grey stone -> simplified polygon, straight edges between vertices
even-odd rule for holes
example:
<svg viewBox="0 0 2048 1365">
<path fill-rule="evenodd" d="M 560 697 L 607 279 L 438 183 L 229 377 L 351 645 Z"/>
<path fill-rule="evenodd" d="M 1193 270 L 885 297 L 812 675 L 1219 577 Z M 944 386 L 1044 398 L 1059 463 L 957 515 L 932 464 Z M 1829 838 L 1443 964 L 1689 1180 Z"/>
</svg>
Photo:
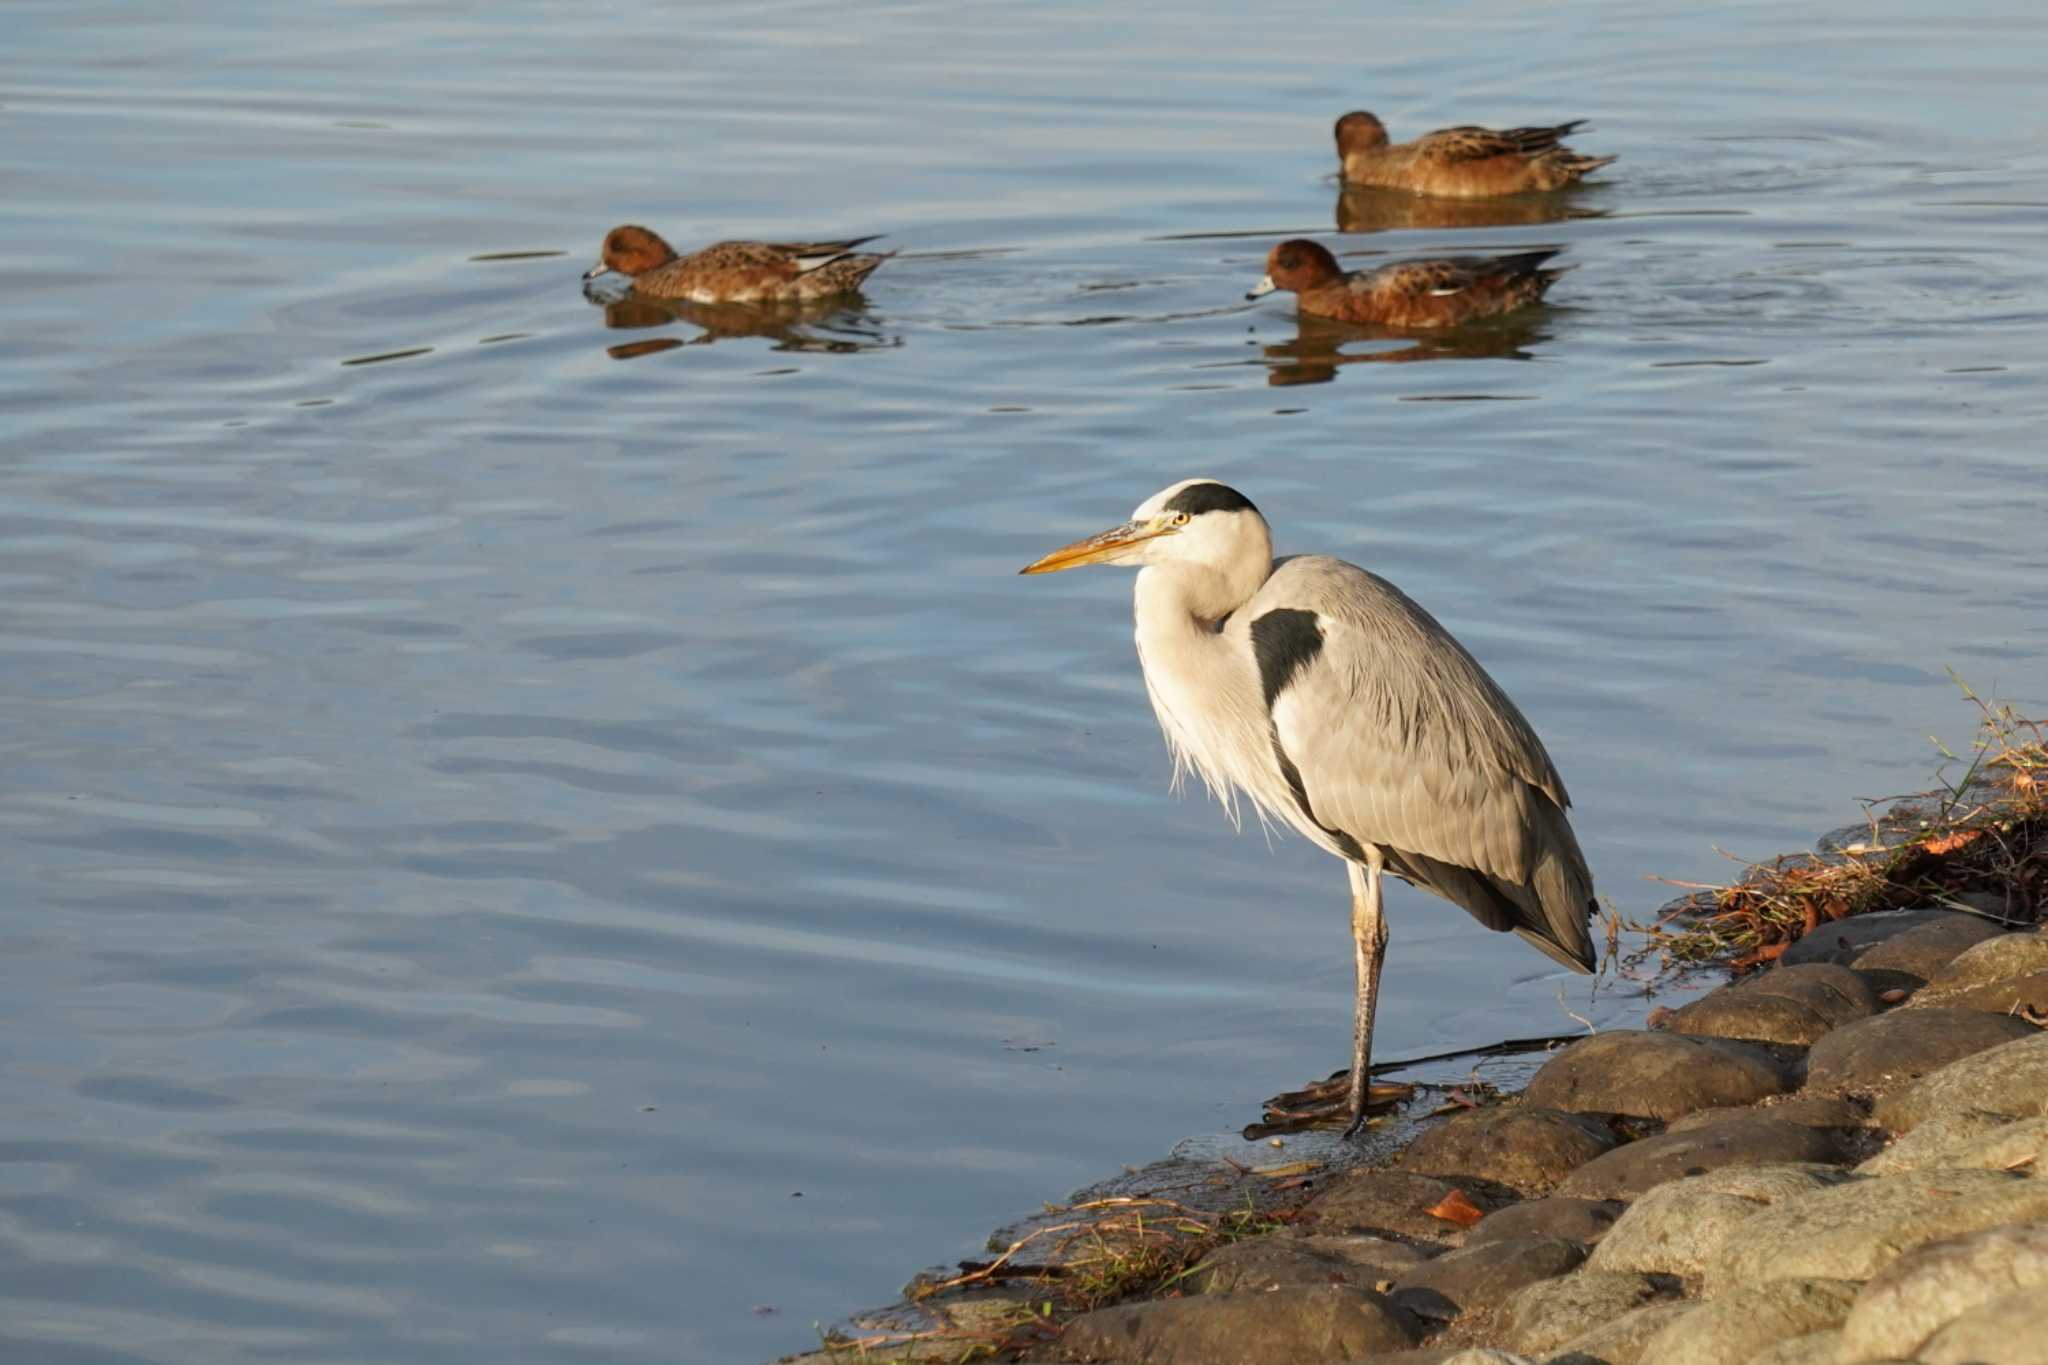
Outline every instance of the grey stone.
<svg viewBox="0 0 2048 1365">
<path fill-rule="evenodd" d="M 1588 1260 L 1591 1269 L 1699 1277 L 1709 1259 L 1743 1223 L 1777 1202 L 1843 1183 L 1851 1177 L 1835 1168 L 1813 1165 L 1733 1167 L 1671 1182 L 1650 1190 L 1628 1208 Z"/>
<path fill-rule="evenodd" d="M 2000 891 L 1969 890 L 1952 893 L 1942 899 L 1944 906 L 1951 909 L 1962 907 L 1991 919 L 1995 924 L 2025 917 L 2026 902 L 2014 893 L 2018 888 Z"/>
<path fill-rule="evenodd" d="M 1930 1003 L 1956 1009 L 1977 1010 L 2000 1016 L 2030 1014 L 2037 1019 L 2048 1014 L 2048 971 L 2038 971 L 1944 994 L 1937 1000 Z M 1909 1005 L 1920 1002 L 1917 995 Z"/>
<path fill-rule="evenodd" d="M 1584 1332 L 1588 1323 L 1604 1323 L 1644 1304 L 1667 1295 L 1665 1286 L 1647 1274 L 1581 1270 L 1565 1276 L 1536 1282 L 1513 1295 L 1502 1310 L 1506 1328 L 1502 1335 L 1511 1349 L 1533 1354 L 1549 1353 Z"/>
<path fill-rule="evenodd" d="M 1272 1237 L 1273 1241 L 1289 1240 L 1312 1251 L 1347 1262 L 1392 1273 L 1428 1259 L 1428 1253 L 1404 1243 L 1369 1235 L 1309 1234 L 1292 1238 Z"/>
<path fill-rule="evenodd" d="M 1878 1013 L 1879 1004 L 1876 993 L 1863 975 L 1834 963 L 1805 963 L 1763 971 L 1716 990 L 1679 1008 L 1666 1019 L 1663 1028 L 1676 1033 L 1804 1046 L 1812 1043 L 1834 1028 Z"/>
<path fill-rule="evenodd" d="M 1576 1336 L 1545 1358 L 1544 1365 L 1635 1365 L 1646 1360 L 1645 1352 L 1649 1342 L 1672 1323 L 1694 1310 L 1698 1306 L 1688 1302 L 1663 1302 L 1649 1304 L 1632 1310 Z"/>
<path fill-rule="evenodd" d="M 1584 1165 L 1559 1188 L 1561 1194 L 1593 1198 L 1629 1198 L 1664 1182 L 1730 1166 L 1831 1162 L 1841 1156 L 1840 1147 L 1827 1131 L 1753 1114 L 1639 1140 Z"/>
<path fill-rule="evenodd" d="M 1135 1365 L 1265 1365 L 1273 1360 L 1337 1362 L 1372 1353 L 1404 1349 L 1418 1342 L 1422 1329 L 1413 1316 L 1375 1293 L 1337 1284 L 1257 1293 L 1209 1295 L 1120 1305 L 1084 1314 L 1068 1323 L 1056 1347 L 1060 1359 L 1130 1362 Z"/>
<path fill-rule="evenodd" d="M 964 1332 L 980 1332 L 1000 1323 L 1015 1321 L 1020 1309 L 1031 1309 L 1046 1298 L 1045 1289 L 1026 1283 L 970 1289 L 965 1292 L 950 1291 L 921 1300 L 918 1307 L 944 1321 L 948 1327 Z"/>
<path fill-rule="evenodd" d="M 818 1350 L 778 1358 L 776 1365 L 884 1365 L 958 1365 L 962 1337 L 943 1330 L 949 1328 L 976 1334 L 990 1329 L 998 1320 L 1015 1322 L 1026 1305 L 1044 1301 L 1045 1291 L 1020 1285 L 960 1293 L 951 1291 L 919 1304 L 919 1314 L 905 1314 L 901 1304 L 874 1315 L 887 1321 L 870 1324 L 876 1332 L 917 1331 L 932 1335 L 901 1338 L 868 1348 L 840 1342 Z"/>
<path fill-rule="evenodd" d="M 960 1354 L 959 1337 L 935 1336 L 930 1338 L 891 1341 L 886 1347 L 870 1350 L 848 1345 L 835 1345 L 813 1352 L 781 1357 L 774 1365 L 884 1365 L 957 1365 Z"/>
<path fill-rule="evenodd" d="M 1751 1106 L 1715 1108 L 1697 1111 L 1670 1122 L 1666 1132 L 1682 1132 L 1735 1117 L 1758 1116 L 1811 1127 L 1835 1130 L 1861 1129 L 1868 1125 L 1868 1116 L 1857 1104 L 1841 1096 L 1799 1093 Z"/>
<path fill-rule="evenodd" d="M 1593 1035 L 1562 1050 L 1540 1069 L 1523 1094 L 1526 1104 L 1575 1112 L 1599 1112 L 1669 1120 L 1698 1109 L 1722 1105 L 1743 1105 L 1794 1088 L 1790 1071 L 1761 1047 L 1720 1039 L 1696 1038 L 1663 1032 L 1615 1031 Z"/>
<path fill-rule="evenodd" d="M 1447 1358 L 1443 1365 L 1533 1365 L 1526 1357 L 1495 1348 L 1466 1348 Z"/>
<path fill-rule="evenodd" d="M 1463 1111 L 1425 1129 L 1403 1153 L 1400 1163 L 1403 1169 L 1440 1176 L 1469 1176 L 1525 1190 L 1549 1188 L 1583 1163 L 1613 1148 L 1618 1141 L 1605 1125 L 1579 1115 L 1521 1105 Z"/>
<path fill-rule="evenodd" d="M 1344 1365 L 1455 1365 L 1499 1365 L 1503 1362 L 1525 1365 L 1524 1359 L 1504 1352 L 1489 1352 L 1482 1348 L 1458 1347 L 1443 1347 L 1373 1354 L 1348 1361 Z"/>
<path fill-rule="evenodd" d="M 1809 1050 L 1806 1074 L 1809 1086 L 1881 1091 L 1915 1080 L 1954 1061 L 2039 1031 L 2020 1019 L 1965 1009 L 1927 1008 L 1897 1012 L 1847 1025 L 1825 1036 Z"/>
<path fill-rule="evenodd" d="M 2048 933 L 2031 931 L 1998 934 L 1973 945 L 1953 959 L 1930 979 L 1922 995 L 1936 1001 L 1945 994 L 2048 971 Z"/>
<path fill-rule="evenodd" d="M 1866 1284 L 1843 1325 L 1843 1350 L 1849 1360 L 1888 1355 L 1910 1356 L 1947 1323 L 1985 1303 L 2007 1294 L 2029 1289 L 2040 1296 L 2042 1329 L 2048 1330 L 2048 1224 L 2002 1227 L 1923 1245 L 1894 1261 Z"/>
<path fill-rule="evenodd" d="M 1948 1153 L 1942 1164 L 1952 1168 L 1967 1168 L 2025 1172 L 2037 1176 L 2048 1174 L 2048 1115 L 2015 1121 L 1986 1133 Z"/>
<path fill-rule="evenodd" d="M 1740 1293 L 1701 1304 L 1696 1311 L 1676 1320 L 1649 1342 L 1643 1355 L 1659 1365 L 1744 1365 L 1751 1357 L 1786 1338 L 1837 1327 L 1849 1313 L 1859 1288 L 1854 1282 L 1824 1278 L 1779 1278 L 1743 1287 Z"/>
<path fill-rule="evenodd" d="M 1577 1243 L 1547 1236 L 1501 1239 L 1457 1250 L 1396 1273 L 1390 1298 L 1427 1320 L 1449 1320 L 1472 1310 L 1496 1307 L 1515 1291 L 1531 1283 L 1561 1275 L 1577 1267 L 1585 1258 L 1585 1249 Z"/>
<path fill-rule="evenodd" d="M 1785 1098 L 1782 1102 L 1767 1102 L 1757 1110 L 1766 1116 L 1813 1127 L 1837 1130 L 1859 1130 L 1869 1126 L 1869 1116 L 1866 1108 L 1837 1095 L 1798 1093 Z"/>
<path fill-rule="evenodd" d="M 1973 1109 L 1989 1112 L 2010 1112 L 2016 1117 L 2031 1117 L 2048 1108 L 2048 1034 L 2037 1031 L 2035 1035 L 1998 1046 L 1952 1063 L 1899 1090 L 1890 1091 L 1881 1098 L 1874 1114 L 1878 1123 L 1896 1132 L 1905 1132 L 1937 1114 Z"/>
<path fill-rule="evenodd" d="M 1886 1175 L 1918 1170 L 1942 1168 L 1953 1164 L 1952 1154 L 1983 1136 L 2017 1122 L 2011 1115 L 1966 1109 L 1939 1114 L 1899 1137 L 1882 1151 L 1862 1162 L 1856 1169 L 1859 1175 Z"/>
<path fill-rule="evenodd" d="M 1626 1206 L 1619 1201 L 1554 1196 L 1509 1206 L 1490 1214 L 1468 1232 L 1464 1245 L 1471 1247 L 1502 1238 L 1530 1236 L 1551 1236 L 1586 1244 L 1598 1242 L 1613 1225 Z"/>
<path fill-rule="evenodd" d="M 1316 1239 L 1324 1245 L 1311 1247 L 1304 1238 L 1256 1237 L 1230 1244 L 1212 1254 L 1190 1272 L 1184 1282 L 1192 1293 L 1268 1292 L 1280 1288 L 1341 1284 L 1369 1290 L 1423 1259 L 1414 1249 L 1374 1239 Z M 1341 1244 L 1347 1240 L 1385 1247 L 1396 1254 L 1383 1261 L 1345 1255 L 1329 1244 Z"/>
<path fill-rule="evenodd" d="M 1912 929 L 1964 917 L 1947 910 L 1906 910 L 1869 913 L 1823 924 L 1793 943 L 1778 960 L 1781 967 L 1810 963 L 1826 962 L 1847 965 L 1874 946 Z"/>
<path fill-rule="evenodd" d="M 978 1332 L 997 1322 L 1014 1322 L 1019 1311 L 1034 1308 L 1044 1300 L 1044 1287 L 1019 1281 L 950 1289 L 918 1299 L 918 1311 L 962 1332 Z M 904 1295 L 923 1285 L 912 1280 Z M 882 1310 L 886 1317 L 892 1310 Z"/>
<path fill-rule="evenodd" d="M 1905 1252 L 1926 1243 L 2004 1224 L 2048 1217 L 2048 1181 L 1998 1171 L 1946 1170 L 1866 1178 L 1787 1199 L 1749 1219 L 1707 1259 L 1704 1280 L 1709 1295 L 1765 1279 L 1797 1277 L 1869 1279 Z"/>
<path fill-rule="evenodd" d="M 1746 1365 L 1836 1365 L 1840 1359 L 1839 1346 L 1841 1334 L 1839 1330 L 1827 1330 L 1785 1339 L 1749 1359 Z"/>
<path fill-rule="evenodd" d="M 1917 1358 L 1921 1365 L 2048 1365 L 2048 1301 L 2039 1291 L 2029 1290 L 2003 1296 L 1969 1311 L 1942 1328 L 1922 1348 Z"/>
<path fill-rule="evenodd" d="M 1456 1190 L 1483 1209 L 1490 1202 L 1479 1193 L 1444 1180 L 1403 1171 L 1377 1170 L 1348 1172 L 1306 1204 L 1314 1232 L 1351 1231 L 1429 1240 L 1456 1238 L 1463 1230 L 1459 1224 L 1436 1217 L 1428 1212 Z"/>
<path fill-rule="evenodd" d="M 1968 948 L 2004 932 L 2000 926 L 1977 916 L 1956 912 L 1937 912 L 1940 917 L 1890 937 L 1858 954 L 1852 965 L 1880 991 L 1898 989 L 1916 990 Z"/>
</svg>

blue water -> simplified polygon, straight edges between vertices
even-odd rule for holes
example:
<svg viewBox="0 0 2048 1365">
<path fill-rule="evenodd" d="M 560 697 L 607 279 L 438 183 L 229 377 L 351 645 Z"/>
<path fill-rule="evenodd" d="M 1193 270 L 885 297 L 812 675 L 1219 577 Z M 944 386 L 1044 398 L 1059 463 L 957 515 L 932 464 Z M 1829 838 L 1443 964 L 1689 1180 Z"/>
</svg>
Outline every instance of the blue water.
<svg viewBox="0 0 2048 1365">
<path fill-rule="evenodd" d="M 1302 842 L 1238 835 L 1199 797 L 1176 802 L 1131 652 L 1125 575 L 1017 579 L 1015 568 L 1191 473 L 1223 476 L 1259 500 L 1285 549 L 1333 550 L 1388 574 L 1454 629 L 1523 705 L 1563 769 L 1602 892 L 1639 918 L 1671 894 L 1649 876 L 1712 880 L 1856 816 L 1855 798 L 1921 788 L 1975 717 L 1946 673 L 2047 711 L 2048 545 L 2040 535 L 2048 205 L 2038 86 L 2048 26 L 2029 10 L 1488 3 L 1465 8 L 962 6 L 9 6 L 0 18 L 0 745 L 0 992 L 0 1356 L 23 1363 L 740 1360 L 779 1354 L 1047 1197 L 1255 1116 L 1258 1099 L 1344 1062 L 1350 987 L 1342 873 Z M 896 250 L 858 310 L 752 335 L 585 302 L 577 278 L 616 222 L 645 221 L 678 242 L 883 232 Z M 1337 193 L 1327 124 L 1362 105 L 1396 129 L 1589 117 L 1577 147 L 1623 158 L 1559 220 L 1431 226 Z M 1284 295 L 1242 302 L 1272 241 L 1298 232 L 1374 256 L 1567 243 L 1554 306 L 1451 347 L 1299 327 Z M 1389 1057 L 1639 1017 L 1632 992 L 1588 987 L 1438 903 L 1398 890 L 1378 1048 Z"/>
</svg>

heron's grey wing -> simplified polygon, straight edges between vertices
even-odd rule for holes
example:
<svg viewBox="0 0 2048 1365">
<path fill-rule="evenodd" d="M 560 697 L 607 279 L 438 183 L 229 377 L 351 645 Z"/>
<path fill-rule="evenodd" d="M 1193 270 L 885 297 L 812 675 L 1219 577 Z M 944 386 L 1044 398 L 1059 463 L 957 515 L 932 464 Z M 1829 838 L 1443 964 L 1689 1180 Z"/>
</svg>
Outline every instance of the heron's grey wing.
<svg viewBox="0 0 2048 1365">
<path fill-rule="evenodd" d="M 1590 966 L 1591 879 L 1565 814 L 1569 797 L 1540 741 L 1514 704 L 1448 632 L 1393 584 L 1338 560 L 1316 557 L 1286 561 L 1251 605 L 1261 615 L 1281 608 L 1313 613 L 1318 640 L 1311 652 L 1306 635 L 1297 637 L 1297 662 L 1268 698 L 1277 759 L 1303 813 L 1326 833 L 1381 848 L 1392 871 L 1464 907 L 1492 928 L 1516 931 L 1563 962 Z M 1256 615 L 1250 626 L 1256 644 L 1261 629 Z"/>
</svg>

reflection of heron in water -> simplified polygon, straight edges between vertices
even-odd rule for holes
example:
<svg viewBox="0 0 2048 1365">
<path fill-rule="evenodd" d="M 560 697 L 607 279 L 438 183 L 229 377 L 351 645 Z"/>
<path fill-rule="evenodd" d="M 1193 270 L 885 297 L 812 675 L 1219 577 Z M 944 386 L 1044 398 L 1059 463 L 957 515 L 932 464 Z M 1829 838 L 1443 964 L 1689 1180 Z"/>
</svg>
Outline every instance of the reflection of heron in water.
<svg viewBox="0 0 2048 1365">
<path fill-rule="evenodd" d="M 1419 196 L 1404 191 L 1341 183 L 1335 209 L 1336 229 L 1344 234 L 1404 230 L 1447 230 L 1532 225 L 1608 216 L 1605 210 L 1578 207 L 1569 192 L 1530 193 L 1490 199 L 1461 199 Z"/>
<path fill-rule="evenodd" d="M 1423 333 L 1345 323 L 1298 313 L 1294 338 L 1261 347 L 1269 366 L 1266 383 L 1277 388 L 1334 381 L 1339 366 L 1363 364 L 1397 364 L 1443 360 L 1499 359 L 1524 360 L 1533 358 L 1532 349 L 1550 340 L 1546 313 L 1521 312 L 1472 322 L 1450 330 Z"/>
<path fill-rule="evenodd" d="M 656 300 L 633 296 L 603 301 L 606 327 L 617 331 L 666 327 L 681 321 L 700 329 L 695 337 L 658 336 L 605 348 L 614 359 L 628 359 L 686 345 L 705 345 L 725 340 L 753 337 L 771 340 L 774 350 L 822 353 L 849 353 L 900 347 L 902 338 L 882 332 L 862 308 L 843 299 L 807 304 L 701 304 L 678 300 Z"/>
</svg>

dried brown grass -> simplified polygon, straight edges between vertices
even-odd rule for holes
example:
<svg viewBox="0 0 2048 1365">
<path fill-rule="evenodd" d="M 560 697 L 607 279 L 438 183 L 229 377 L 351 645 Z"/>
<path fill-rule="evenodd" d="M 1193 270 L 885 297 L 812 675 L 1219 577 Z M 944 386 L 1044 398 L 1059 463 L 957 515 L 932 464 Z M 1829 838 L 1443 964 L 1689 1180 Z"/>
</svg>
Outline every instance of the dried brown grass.
<svg viewBox="0 0 2048 1365">
<path fill-rule="evenodd" d="M 1740 973 L 1772 963 L 1802 937 L 1831 922 L 1874 911 L 1935 905 L 1982 914 L 2021 929 L 2041 923 L 2048 900 L 2048 736 L 2041 723 L 1980 698 L 1965 685 L 1964 693 L 1980 710 L 1980 725 L 1962 776 L 1926 793 L 1869 803 L 1870 837 L 1843 844 L 1830 855 L 1794 854 L 1751 866 L 1739 881 L 1722 887 L 1683 883 L 1697 892 L 1666 908 L 1652 924 L 1627 924 L 1645 935 L 1645 944 L 1627 957 L 1631 968 L 1654 957 L 1666 971 L 1716 966 Z M 1996 897 L 2003 911 L 1989 910 L 1984 896 Z M 1965 761 L 1944 749 L 1949 764 Z"/>
</svg>

